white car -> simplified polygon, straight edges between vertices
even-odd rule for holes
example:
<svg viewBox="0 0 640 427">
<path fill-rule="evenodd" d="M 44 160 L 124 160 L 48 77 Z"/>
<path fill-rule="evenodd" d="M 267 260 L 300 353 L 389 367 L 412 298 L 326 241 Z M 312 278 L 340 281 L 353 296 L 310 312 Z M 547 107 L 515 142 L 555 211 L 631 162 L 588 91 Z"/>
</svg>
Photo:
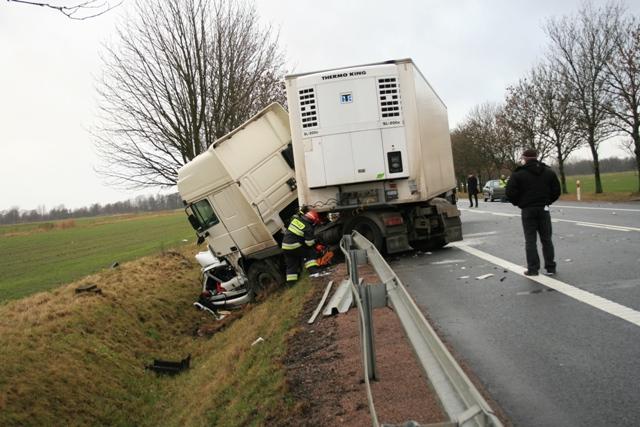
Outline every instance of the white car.
<svg viewBox="0 0 640 427">
<path fill-rule="evenodd" d="M 244 304 L 250 301 L 250 297 L 246 285 L 246 279 L 236 274 L 235 270 L 228 264 L 226 260 L 220 260 L 207 250 L 198 253 L 195 257 L 202 268 L 202 291 L 198 301 L 193 305 L 200 309 L 205 309 L 212 312 L 219 308 Z"/>
</svg>

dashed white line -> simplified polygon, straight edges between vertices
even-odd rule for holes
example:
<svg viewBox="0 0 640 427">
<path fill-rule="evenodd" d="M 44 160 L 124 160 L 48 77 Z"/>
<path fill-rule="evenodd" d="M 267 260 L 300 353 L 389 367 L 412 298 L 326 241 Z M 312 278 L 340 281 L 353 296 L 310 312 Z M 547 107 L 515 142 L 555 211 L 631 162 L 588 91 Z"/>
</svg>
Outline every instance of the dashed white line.
<svg viewBox="0 0 640 427">
<path fill-rule="evenodd" d="M 524 268 L 508 261 L 479 250 L 461 242 L 456 242 L 449 245 L 457 247 L 468 253 L 509 270 L 516 274 L 530 279 L 583 303 L 638 326 L 640 326 L 640 312 L 596 295 L 550 277 L 544 276 L 524 276 Z"/>
<path fill-rule="evenodd" d="M 562 219 L 556 218 L 552 218 L 552 222 L 556 223 L 559 222 L 565 222 L 577 224 L 577 225 L 605 229 L 617 231 L 633 231 L 640 232 L 640 228 L 636 227 L 615 225 L 611 224 L 606 224 L 596 223 L 574 220 Z M 495 212 L 479 210 L 463 209 L 459 209 L 462 211 L 468 211 L 473 213 L 488 214 L 497 216 L 514 217 L 518 217 L 521 215 L 517 214 L 499 213 Z"/>
<path fill-rule="evenodd" d="M 552 209 L 557 208 L 581 209 L 590 210 L 600 210 L 617 211 L 640 212 L 640 209 L 621 208 L 609 207 L 608 208 L 602 207 L 591 207 L 575 206 L 561 205 L 557 205 L 553 204 Z"/>
<path fill-rule="evenodd" d="M 487 232 L 482 232 L 469 234 L 465 234 L 464 237 L 466 238 L 471 237 L 475 237 L 484 236 L 493 235 L 497 234 L 497 231 L 491 231 Z"/>
</svg>

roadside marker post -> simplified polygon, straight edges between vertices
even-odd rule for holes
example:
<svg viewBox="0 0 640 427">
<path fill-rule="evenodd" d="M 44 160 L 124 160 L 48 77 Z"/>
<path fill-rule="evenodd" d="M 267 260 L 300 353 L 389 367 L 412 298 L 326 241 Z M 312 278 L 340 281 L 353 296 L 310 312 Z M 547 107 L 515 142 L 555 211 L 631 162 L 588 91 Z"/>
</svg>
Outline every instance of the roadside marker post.
<svg viewBox="0 0 640 427">
<path fill-rule="evenodd" d="M 577 197 L 577 201 L 581 201 L 581 195 L 580 180 L 576 180 L 576 187 Z"/>
</svg>

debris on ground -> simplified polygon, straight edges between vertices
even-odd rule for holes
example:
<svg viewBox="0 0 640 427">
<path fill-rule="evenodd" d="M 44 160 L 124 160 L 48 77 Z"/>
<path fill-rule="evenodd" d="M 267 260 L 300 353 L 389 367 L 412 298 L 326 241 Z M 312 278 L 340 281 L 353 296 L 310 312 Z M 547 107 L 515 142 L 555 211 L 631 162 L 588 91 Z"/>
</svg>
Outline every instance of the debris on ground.
<svg viewBox="0 0 640 427">
<path fill-rule="evenodd" d="M 119 266 L 119 262 L 115 261 L 117 262 L 113 262 L 110 267 L 112 269 L 117 268 Z"/>
<path fill-rule="evenodd" d="M 260 343 L 265 341 L 262 337 L 258 337 L 257 339 L 252 342 L 251 346 L 253 346 Z"/>
<path fill-rule="evenodd" d="M 486 275 L 477 276 L 476 279 L 479 280 L 483 280 L 493 276 L 493 274 L 484 274 Z"/>
<path fill-rule="evenodd" d="M 86 284 L 79 286 L 75 289 L 75 293 L 77 294 L 84 293 L 91 293 L 100 294 L 102 293 L 102 289 L 101 289 L 95 284 L 94 284 L 88 283 L 90 284 Z"/>
<path fill-rule="evenodd" d="M 162 374 L 174 375 L 190 368 L 191 353 L 187 357 L 178 362 L 161 360 L 159 359 L 154 359 L 153 364 L 146 366 L 146 369 L 152 370 L 157 373 Z"/>
<path fill-rule="evenodd" d="M 204 323 L 195 331 L 195 335 L 200 337 L 211 336 L 223 330 L 236 320 L 242 318 L 247 309 L 251 306 L 247 306 L 245 309 L 232 312 L 226 311 L 218 311 L 218 315 L 224 316 L 219 320 L 215 320 L 212 322 Z M 206 318 L 211 319 L 210 316 Z"/>
</svg>

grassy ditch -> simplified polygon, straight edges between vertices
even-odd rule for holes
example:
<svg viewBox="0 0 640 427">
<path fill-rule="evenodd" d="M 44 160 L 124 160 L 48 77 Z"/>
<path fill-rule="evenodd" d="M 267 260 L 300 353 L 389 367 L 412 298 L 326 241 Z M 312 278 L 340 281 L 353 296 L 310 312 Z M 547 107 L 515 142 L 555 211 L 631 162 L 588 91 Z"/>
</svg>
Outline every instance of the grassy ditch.
<svg viewBox="0 0 640 427">
<path fill-rule="evenodd" d="M 213 318 L 194 309 L 191 304 L 198 291 L 198 269 L 193 260 L 193 246 L 134 261 L 44 293 L 40 293 L 0 305 L 0 425 L 96 425 L 183 426 L 216 425 L 223 426 L 276 424 L 294 410 L 294 404 L 287 396 L 284 371 L 279 358 L 284 354 L 286 339 L 294 325 L 311 287 L 305 280 L 292 288 L 279 291 L 260 304 L 244 308 L 240 317 L 223 330 L 210 337 L 196 335 L 196 330 L 214 322 Z M 159 376 L 143 368 L 155 358 L 178 360 L 191 353 L 191 369 L 174 377 Z M 89 283 L 96 284 L 103 291 L 99 294 L 75 294 L 75 287 Z M 263 337 L 264 342 L 251 346 L 256 337 Z"/>
</svg>

